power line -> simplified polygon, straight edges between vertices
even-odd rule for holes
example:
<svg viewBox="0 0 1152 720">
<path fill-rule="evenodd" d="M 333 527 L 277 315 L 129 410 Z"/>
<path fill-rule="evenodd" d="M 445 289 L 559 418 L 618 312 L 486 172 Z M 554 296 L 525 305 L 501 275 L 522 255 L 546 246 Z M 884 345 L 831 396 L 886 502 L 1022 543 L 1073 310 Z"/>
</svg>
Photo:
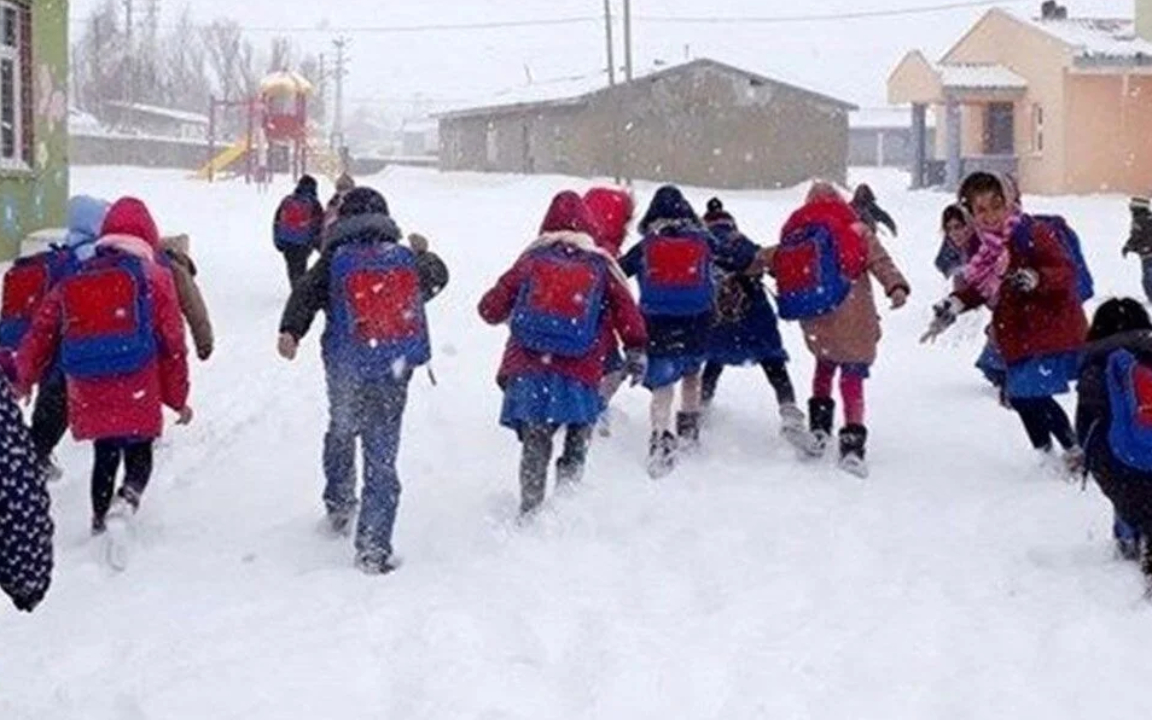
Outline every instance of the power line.
<svg viewBox="0 0 1152 720">
<path fill-rule="evenodd" d="M 783 16 L 724 16 L 718 17 L 658 16 L 638 16 L 638 20 L 651 23 L 672 24 L 784 24 L 841 21 L 934 14 L 953 10 L 1024 4 L 1027 0 L 970 0 L 962 2 L 952 2 L 929 6 L 885 9 L 881 10 L 865 10 L 836 13 Z"/>
<path fill-rule="evenodd" d="M 334 34 L 387 34 L 418 33 L 438 31 L 457 31 L 510 29 L 532 27 L 549 27 L 599 22 L 600 18 L 592 16 L 546 19 L 495 21 L 464 23 L 453 23 L 398 26 L 367 26 L 363 25 L 347 26 L 238 26 L 243 32 L 294 34 L 315 33 Z M 70 22 L 76 24 L 86 23 L 86 19 L 73 17 Z M 200 23 L 195 26 L 203 28 L 211 27 L 213 23 Z M 166 25 L 164 29 L 173 29 L 177 26 Z"/>
</svg>

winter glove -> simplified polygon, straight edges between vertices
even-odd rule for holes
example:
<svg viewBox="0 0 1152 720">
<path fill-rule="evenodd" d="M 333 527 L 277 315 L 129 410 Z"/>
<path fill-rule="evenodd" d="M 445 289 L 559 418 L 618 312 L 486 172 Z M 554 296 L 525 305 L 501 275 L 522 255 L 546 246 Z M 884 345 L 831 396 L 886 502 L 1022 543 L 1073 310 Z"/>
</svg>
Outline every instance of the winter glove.
<svg viewBox="0 0 1152 720">
<path fill-rule="evenodd" d="M 1030 293 L 1036 290 L 1040 283 L 1040 277 L 1038 272 L 1029 268 L 1025 268 L 1016 271 L 1009 276 L 1008 280 L 1013 287 L 1025 293 Z"/>
<path fill-rule="evenodd" d="M 959 299 L 952 295 L 933 306 L 934 318 L 927 331 L 919 340 L 922 344 L 930 341 L 934 342 L 937 337 L 945 332 L 956 320 L 963 307 Z"/>
<path fill-rule="evenodd" d="M 897 287 L 891 292 L 889 296 L 891 303 L 891 307 L 894 311 L 905 306 L 909 293 L 908 289 L 904 287 Z"/>
<path fill-rule="evenodd" d="M 294 360 L 296 356 L 298 348 L 298 341 L 294 336 L 289 333 L 281 333 L 278 342 L 278 351 L 281 357 L 290 361 Z"/>
<path fill-rule="evenodd" d="M 624 368 L 625 377 L 630 378 L 630 385 L 634 387 L 642 382 L 646 376 L 648 365 L 648 360 L 647 356 L 644 352 L 637 350 L 629 350 L 626 354 L 626 358 Z"/>
<path fill-rule="evenodd" d="M 429 240 L 424 236 L 417 233 L 410 233 L 407 239 L 410 247 L 415 253 L 420 254 L 426 253 L 429 248 Z"/>
</svg>

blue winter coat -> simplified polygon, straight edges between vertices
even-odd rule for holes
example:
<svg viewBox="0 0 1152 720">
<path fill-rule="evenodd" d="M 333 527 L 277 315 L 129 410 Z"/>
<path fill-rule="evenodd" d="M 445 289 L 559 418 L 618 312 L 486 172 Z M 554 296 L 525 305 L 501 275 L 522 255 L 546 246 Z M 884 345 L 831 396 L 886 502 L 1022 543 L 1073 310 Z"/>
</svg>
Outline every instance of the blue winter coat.
<svg viewBox="0 0 1152 720">
<path fill-rule="evenodd" d="M 7 379 L 0 376 L 0 587 L 12 600 L 18 609 L 31 612 L 44 597 L 50 585 L 53 562 L 52 539 L 54 528 L 50 515 L 50 499 L 37 464 L 33 443 Z"/>
<path fill-rule="evenodd" d="M 776 315 L 762 281 L 762 276 L 745 274 L 755 261 L 761 248 L 741 233 L 733 223 L 721 222 L 709 226 L 715 239 L 715 258 L 718 278 L 715 321 L 710 334 L 709 360 L 728 365 L 739 365 L 769 361 L 788 361 L 788 356 L 783 346 Z"/>
</svg>

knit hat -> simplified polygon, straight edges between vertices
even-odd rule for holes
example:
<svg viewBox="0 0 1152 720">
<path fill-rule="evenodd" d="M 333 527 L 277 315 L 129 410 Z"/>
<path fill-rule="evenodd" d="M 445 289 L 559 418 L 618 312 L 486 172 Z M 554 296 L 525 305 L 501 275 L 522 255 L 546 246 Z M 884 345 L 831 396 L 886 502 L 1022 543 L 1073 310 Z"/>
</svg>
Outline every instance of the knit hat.
<svg viewBox="0 0 1152 720">
<path fill-rule="evenodd" d="M 575 232 L 587 235 L 594 240 L 601 232 L 599 225 L 595 220 L 581 196 L 573 191 L 563 191 L 555 196 L 550 205 L 539 231 L 541 235 L 562 232 Z"/>
<path fill-rule="evenodd" d="M 660 188 L 655 195 L 645 215 L 639 224 L 639 230 L 643 233 L 647 233 L 654 224 L 660 221 L 680 221 L 699 225 L 700 221 L 693 208 L 676 186 L 667 185 Z"/>
<path fill-rule="evenodd" d="M 732 215 L 726 211 L 721 200 L 715 197 L 708 201 L 707 206 L 707 212 L 704 217 L 704 222 L 709 225 L 727 223 L 735 226 L 735 221 Z"/>
<path fill-rule="evenodd" d="M 310 175 L 306 174 L 300 178 L 296 187 L 296 194 L 298 194 L 312 197 L 316 197 L 318 193 L 318 185 L 316 179 Z"/>
<path fill-rule="evenodd" d="M 356 187 L 356 184 L 353 178 L 347 173 L 342 173 L 337 179 L 335 183 L 335 188 L 338 193 L 347 193 Z"/>
<path fill-rule="evenodd" d="M 344 218 L 357 215 L 372 214 L 390 215 L 388 204 L 383 196 L 374 189 L 367 187 L 356 187 L 348 192 L 344 197 L 339 206 L 338 218 Z"/>
</svg>

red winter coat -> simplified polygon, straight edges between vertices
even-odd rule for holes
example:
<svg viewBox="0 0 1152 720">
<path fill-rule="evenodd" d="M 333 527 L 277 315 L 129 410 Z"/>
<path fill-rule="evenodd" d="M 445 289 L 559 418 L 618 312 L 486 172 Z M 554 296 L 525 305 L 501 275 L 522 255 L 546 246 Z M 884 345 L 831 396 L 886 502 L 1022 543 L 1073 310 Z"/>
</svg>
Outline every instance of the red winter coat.
<svg viewBox="0 0 1152 720">
<path fill-rule="evenodd" d="M 1064 247 L 1052 231 L 1040 223 L 1032 222 L 1032 249 L 1027 249 L 1014 239 L 1009 241 L 1009 262 L 1006 278 L 1021 269 L 1033 269 L 1039 274 L 1039 286 L 1031 292 L 1023 292 L 1007 281 L 1001 286 L 999 297 L 992 311 L 992 329 L 993 337 L 1006 362 L 1010 364 L 1041 356 L 1080 350 L 1087 339 L 1088 323 L 1077 290 L 1075 268 Z M 969 287 L 955 294 L 968 309 L 982 305 L 984 300 L 978 291 Z"/>
<path fill-rule="evenodd" d="M 139 200 L 125 199 L 114 204 L 107 215 L 97 247 L 106 252 L 121 252 L 145 259 L 145 275 L 152 304 L 158 353 L 149 365 L 132 374 L 98 379 L 67 379 L 69 423 L 76 440 L 119 439 L 155 439 L 163 433 L 162 404 L 178 411 L 187 405 L 189 390 L 185 329 L 171 272 L 155 261 L 159 246 L 159 234 L 145 206 Z M 56 353 L 61 338 L 63 322 L 63 288 L 58 286 L 46 297 L 17 353 L 18 386 L 25 392 L 38 381 Z"/>
<path fill-rule="evenodd" d="M 573 358 L 545 355 L 524 349 L 513 338 L 509 339 L 496 381 L 503 387 L 511 378 L 541 372 L 553 372 L 597 389 L 603 376 L 606 356 L 614 346 L 617 333 L 627 350 L 643 350 L 647 344 L 647 335 L 643 318 L 630 291 L 622 280 L 608 273 L 599 338 L 591 351 L 585 357 Z M 534 266 L 540 260 L 529 255 L 523 257 L 497 281 L 497 285 L 485 294 L 479 305 L 479 313 L 486 322 L 493 325 L 504 323 L 510 318 L 522 286 L 535 273 Z M 570 244 L 560 242 L 559 246 L 572 253 L 585 252 Z M 586 236 L 582 236 L 587 244 L 592 241 Z"/>
</svg>

